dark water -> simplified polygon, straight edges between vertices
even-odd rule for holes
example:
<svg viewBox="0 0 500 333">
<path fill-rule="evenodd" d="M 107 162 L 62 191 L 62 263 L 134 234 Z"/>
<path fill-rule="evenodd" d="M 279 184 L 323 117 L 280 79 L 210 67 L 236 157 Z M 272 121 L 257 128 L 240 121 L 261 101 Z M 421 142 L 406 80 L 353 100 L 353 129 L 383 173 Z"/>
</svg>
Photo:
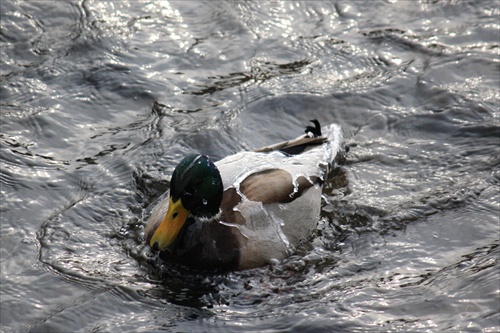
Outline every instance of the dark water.
<svg viewBox="0 0 500 333">
<path fill-rule="evenodd" d="M 149 332 L 153 331 L 358 332 L 496 332 L 500 329 L 499 214 L 500 160 L 499 1 L 309 1 L 211 2 L 149 1 L 0 1 L 1 12 L 1 331 L 6 332 Z M 297 136 L 311 118 L 342 125 L 350 151 L 344 163 L 332 174 L 324 194 L 323 213 L 314 238 L 293 256 L 274 266 L 222 275 L 213 275 L 150 265 L 142 245 L 143 214 L 147 206 L 166 189 L 174 165 L 188 152 L 199 151 L 218 159 L 229 154 Z"/>
</svg>

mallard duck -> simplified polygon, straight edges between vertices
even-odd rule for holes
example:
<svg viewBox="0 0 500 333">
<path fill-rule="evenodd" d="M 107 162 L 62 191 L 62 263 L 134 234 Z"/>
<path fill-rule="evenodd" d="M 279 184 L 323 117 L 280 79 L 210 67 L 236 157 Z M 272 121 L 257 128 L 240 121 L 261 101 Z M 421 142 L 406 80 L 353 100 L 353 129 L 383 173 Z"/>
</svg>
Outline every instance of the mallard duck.
<svg viewBox="0 0 500 333">
<path fill-rule="evenodd" d="M 160 259 L 201 269 L 243 270 L 265 265 L 273 261 L 283 259 L 294 251 L 295 246 L 303 239 L 307 238 L 316 227 L 320 213 L 322 186 L 325 176 L 343 148 L 343 136 L 340 126 L 333 124 L 322 129 L 315 119 L 314 126 L 308 126 L 305 134 L 296 139 L 251 151 L 240 152 L 213 163 L 207 156 L 196 154 L 190 155 L 181 160 L 174 170 L 171 179 L 170 188 L 151 212 L 145 231 L 145 240 L 154 251 L 160 251 Z"/>
</svg>

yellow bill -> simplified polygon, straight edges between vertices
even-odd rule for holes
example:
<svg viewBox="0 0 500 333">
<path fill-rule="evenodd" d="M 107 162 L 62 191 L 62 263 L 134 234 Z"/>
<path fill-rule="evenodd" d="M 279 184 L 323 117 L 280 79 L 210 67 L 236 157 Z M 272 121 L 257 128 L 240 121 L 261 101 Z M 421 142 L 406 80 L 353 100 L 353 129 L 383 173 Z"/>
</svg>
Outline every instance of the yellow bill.
<svg viewBox="0 0 500 333">
<path fill-rule="evenodd" d="M 168 210 L 165 217 L 158 227 L 150 240 L 150 246 L 154 249 L 158 250 L 162 250 L 172 244 L 176 238 L 178 234 L 185 222 L 190 212 L 182 205 L 181 199 L 179 199 L 174 203 L 172 197 L 170 197 Z"/>
</svg>

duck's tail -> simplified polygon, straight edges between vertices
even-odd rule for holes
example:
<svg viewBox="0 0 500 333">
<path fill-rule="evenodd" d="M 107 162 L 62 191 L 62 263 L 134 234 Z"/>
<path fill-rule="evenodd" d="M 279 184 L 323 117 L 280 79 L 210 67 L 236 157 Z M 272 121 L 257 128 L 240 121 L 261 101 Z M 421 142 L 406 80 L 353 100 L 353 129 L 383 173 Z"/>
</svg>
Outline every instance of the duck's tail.
<svg viewBox="0 0 500 333">
<path fill-rule="evenodd" d="M 315 119 L 310 121 L 315 125 L 313 126 L 307 126 L 305 130 L 305 134 L 295 139 L 285 141 L 275 144 L 257 149 L 253 150 L 256 152 L 261 152 L 280 151 L 290 155 L 298 155 L 314 147 L 327 143 L 332 157 L 327 159 L 331 162 L 336 159 L 336 156 L 343 151 L 343 134 L 340 126 L 336 124 L 332 124 L 323 128 L 322 129 L 318 121 Z"/>
</svg>

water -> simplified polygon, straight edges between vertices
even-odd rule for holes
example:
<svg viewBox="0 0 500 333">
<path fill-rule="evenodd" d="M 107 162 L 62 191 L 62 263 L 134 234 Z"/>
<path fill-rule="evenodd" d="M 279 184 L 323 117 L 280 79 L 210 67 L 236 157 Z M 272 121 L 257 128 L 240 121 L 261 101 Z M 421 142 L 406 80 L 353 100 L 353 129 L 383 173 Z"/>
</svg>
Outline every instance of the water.
<svg viewBox="0 0 500 333">
<path fill-rule="evenodd" d="M 124 1 L 2 1 L 1 6 L 1 70 L 1 330 L 5 332 L 211 331 L 304 332 L 409 332 L 440 331 L 495 332 L 499 330 L 499 136 L 499 6 L 497 1 L 406 1 L 334 2 L 324 1 L 212 2 Z M 296 137 L 313 117 L 323 124 L 340 123 L 350 150 L 343 165 L 332 173 L 325 190 L 322 217 L 313 238 L 291 257 L 270 267 L 218 275 L 151 265 L 143 250 L 143 212 L 166 189 L 174 165 L 188 152 L 202 152 L 217 160 L 232 153 Z"/>
</svg>

